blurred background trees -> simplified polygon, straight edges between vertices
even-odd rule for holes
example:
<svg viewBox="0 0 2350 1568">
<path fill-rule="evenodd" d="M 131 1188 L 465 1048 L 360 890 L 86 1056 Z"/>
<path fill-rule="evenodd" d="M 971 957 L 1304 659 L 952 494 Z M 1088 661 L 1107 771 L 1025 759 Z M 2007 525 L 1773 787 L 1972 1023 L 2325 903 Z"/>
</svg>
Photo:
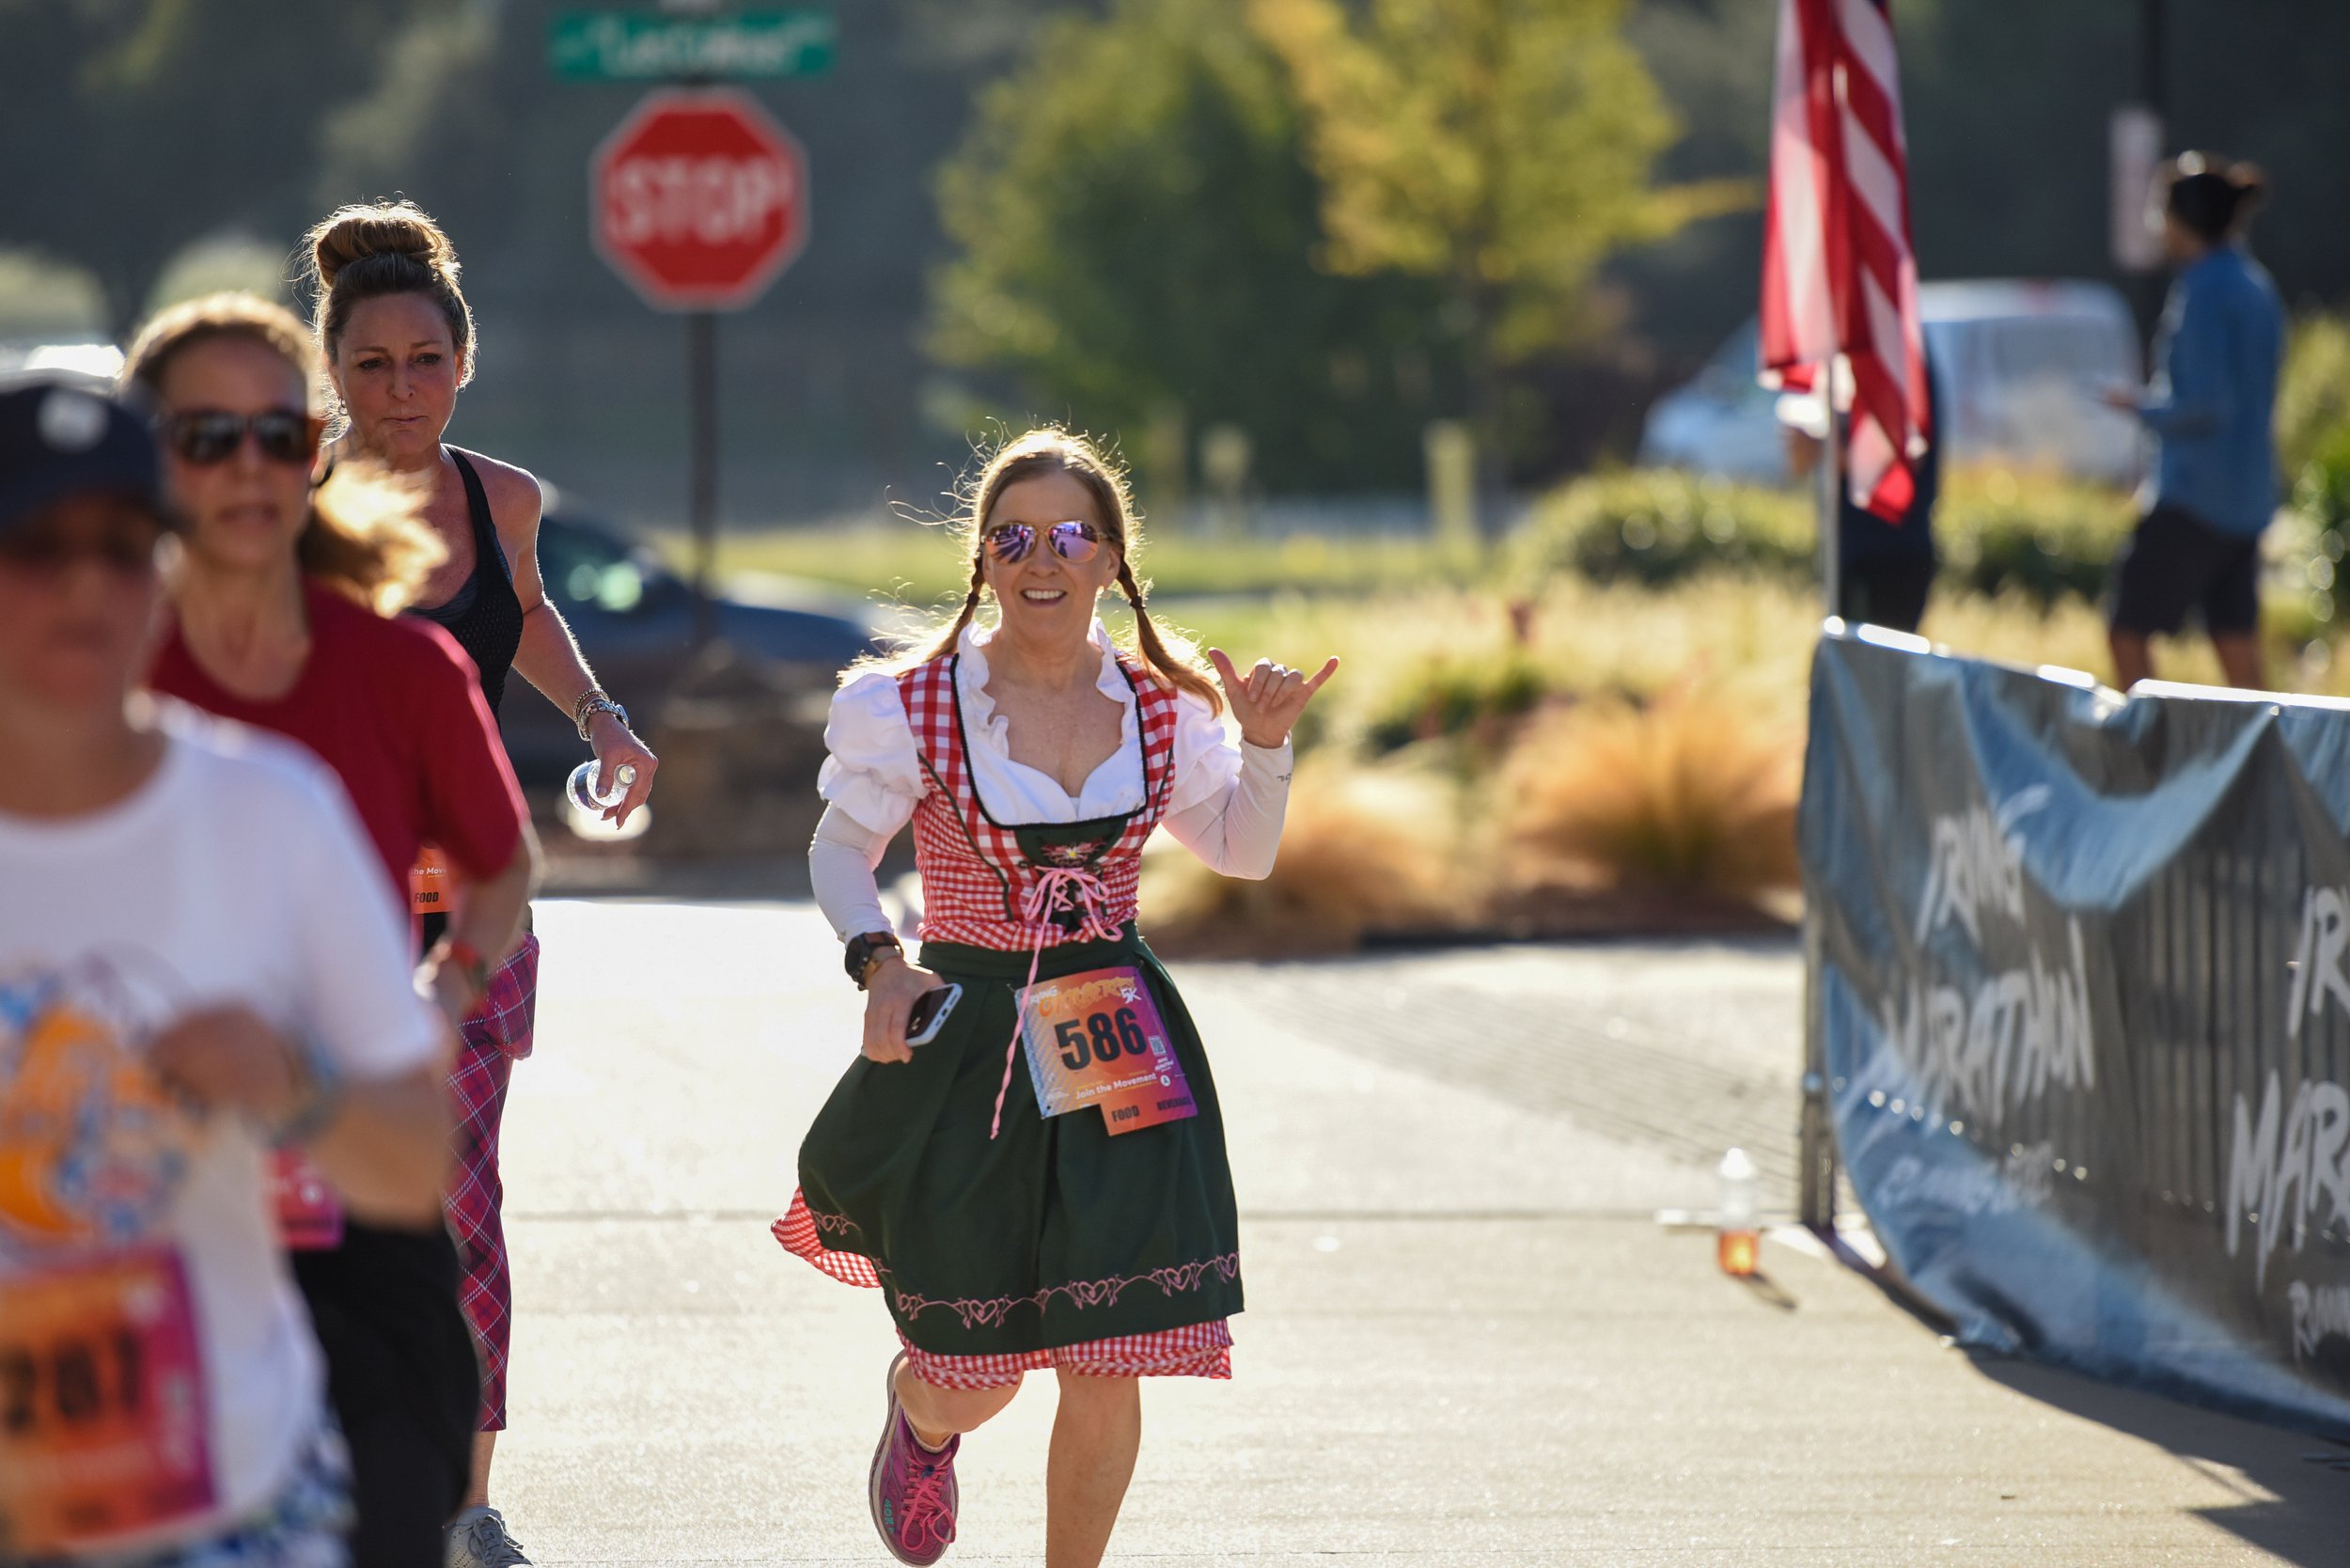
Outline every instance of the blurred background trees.
<svg viewBox="0 0 2350 1568">
<path fill-rule="evenodd" d="M 1441 317 L 1465 366 L 1467 418 L 1480 438 L 1489 492 L 1502 488 L 1507 449 L 1530 444 L 1508 418 L 1508 367 L 1589 346 L 1607 325 L 1587 290 L 1597 266 L 1621 249 L 1663 238 L 1703 212 L 1752 204 L 1736 184 L 1659 190 L 1651 180 L 1655 158 L 1677 137 L 1677 127 L 1650 73 L 1622 34 L 1622 0 L 1376 0 L 1357 21 L 1340 0 L 1249 0 L 1249 22 L 1283 60 L 1304 116 L 1327 239 L 1318 262 L 1347 276 L 1392 274 L 1427 278 L 1441 289 Z"/>
<path fill-rule="evenodd" d="M 454 0 L 349 0 L 295 12 L 269 0 L 13 0 L 0 7 L 0 143 L 9 149 L 0 207 L 0 243 L 33 249 L 83 270 L 100 292 L 106 328 L 118 337 L 134 326 L 169 262 L 192 244 L 234 229 L 286 235 L 303 223 L 315 194 L 313 175 L 337 131 L 381 81 L 381 60 L 453 20 Z M 405 139 L 413 102 L 376 117 L 375 132 Z"/>
<path fill-rule="evenodd" d="M 832 75 L 754 88 L 811 151 L 815 243 L 770 296 L 724 330 L 726 510 L 734 519 L 806 519 L 928 497 L 988 417 L 1055 416 L 1118 438 L 1162 494 L 1197 484 L 1202 440 L 1242 439 L 1258 490 L 1324 494 L 1417 490 L 1423 422 L 1478 404 L 1521 487 L 1627 456 L 1646 400 L 1683 377 L 1752 309 L 1760 214 L 1720 198 L 1762 176 L 1774 6 L 1748 0 L 866 0 L 835 6 L 842 34 Z M 405 192 L 446 219 L 460 244 L 484 329 L 482 376 L 466 397 L 463 432 L 651 523 L 677 515 L 683 349 L 677 322 L 647 313 L 588 248 L 585 161 L 638 89 L 554 81 L 544 60 L 553 0 L 352 0 L 296 9 L 267 0 L 0 0 L 0 337 L 124 331 L 165 292 L 233 277 L 282 289 L 300 227 L 337 202 Z M 1919 251 L 1928 276 L 2113 276 L 2107 254 L 2106 116 L 2137 89 L 2136 8 L 2096 0 L 1899 0 Z M 2171 139 L 2256 159 L 2275 179 L 2254 246 L 2303 312 L 2350 292 L 2350 105 L 2332 80 L 2350 45 L 2350 8 L 2327 0 L 2172 0 Z"/>
<path fill-rule="evenodd" d="M 1350 276 L 1320 264 L 1324 243 L 1317 184 L 1301 154 L 1301 120 L 1278 61 L 1246 25 L 1245 0 L 1120 0 L 1101 15 L 1063 14 L 1045 23 L 1018 68 L 981 93 L 969 131 L 935 179 L 939 211 L 953 255 L 932 278 L 931 344 L 948 366 L 1009 374 L 1024 406 L 1096 431 L 1120 431 L 1147 483 L 1164 485 L 1190 433 L 1222 423 L 1248 431 L 1263 481 L 1278 488 L 1346 492 L 1415 487 L 1420 425 L 1450 402 L 1460 355 L 1440 323 L 1440 288 L 1416 276 Z"/>
</svg>

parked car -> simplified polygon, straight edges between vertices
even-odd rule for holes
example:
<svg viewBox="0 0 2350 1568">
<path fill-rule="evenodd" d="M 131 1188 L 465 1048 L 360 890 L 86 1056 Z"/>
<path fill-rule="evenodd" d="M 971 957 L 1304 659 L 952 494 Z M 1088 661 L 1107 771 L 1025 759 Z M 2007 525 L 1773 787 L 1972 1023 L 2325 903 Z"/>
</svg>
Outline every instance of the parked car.
<svg viewBox="0 0 2350 1568">
<path fill-rule="evenodd" d="M 123 352 L 111 342 L 97 338 L 58 341 L 42 338 L 0 338 L 0 373 L 67 371 L 111 383 L 123 365 Z"/>
<path fill-rule="evenodd" d="M 598 680 L 624 702 L 648 740 L 664 704 L 688 671 L 693 653 L 694 604 L 691 587 L 621 530 L 581 514 L 550 484 L 540 533 L 540 564 L 548 597 L 561 609 Z M 815 723 L 842 666 L 875 649 L 876 620 L 867 606 L 853 599 L 776 578 L 732 583 L 713 603 L 715 636 L 810 694 Z M 518 680 L 510 682 L 501 717 L 507 745 L 517 773 L 527 783 L 556 782 L 588 754 L 566 716 Z"/>
<path fill-rule="evenodd" d="M 1988 280 L 1922 284 L 1919 302 L 1929 357 L 1937 378 L 1944 461 L 2046 467 L 2073 477 L 2123 484 L 2135 481 L 2142 460 L 2137 423 L 2097 402 L 2102 387 L 2139 380 L 2141 365 L 2135 324 L 2118 290 L 2099 283 Z M 1773 393 L 1758 384 L 1759 328 L 1751 319 L 1721 347 L 1694 380 L 1661 398 L 1648 412 L 1638 453 L 1643 463 L 1770 482 L 1790 477 Z"/>
</svg>

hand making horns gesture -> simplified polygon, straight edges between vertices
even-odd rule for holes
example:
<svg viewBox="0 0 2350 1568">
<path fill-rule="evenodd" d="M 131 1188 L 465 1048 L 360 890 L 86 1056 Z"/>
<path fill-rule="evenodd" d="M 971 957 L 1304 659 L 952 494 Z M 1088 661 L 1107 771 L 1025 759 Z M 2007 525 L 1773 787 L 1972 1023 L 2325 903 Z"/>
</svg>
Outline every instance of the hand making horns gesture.
<svg viewBox="0 0 2350 1568">
<path fill-rule="evenodd" d="M 1301 671 L 1261 658 L 1244 678 L 1222 649 L 1210 649 L 1207 653 L 1216 671 L 1246 743 L 1263 749 L 1277 748 L 1288 741 L 1292 727 L 1313 697 L 1339 668 L 1340 659 L 1332 655 L 1318 673 L 1307 678 Z"/>
</svg>

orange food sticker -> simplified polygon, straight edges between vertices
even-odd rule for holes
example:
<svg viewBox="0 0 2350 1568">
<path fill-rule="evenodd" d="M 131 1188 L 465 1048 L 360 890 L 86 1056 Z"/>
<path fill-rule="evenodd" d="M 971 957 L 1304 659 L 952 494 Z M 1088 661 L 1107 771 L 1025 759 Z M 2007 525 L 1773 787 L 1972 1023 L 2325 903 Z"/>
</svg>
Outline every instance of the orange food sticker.
<svg viewBox="0 0 2350 1568">
<path fill-rule="evenodd" d="M 290 1251 L 332 1249 L 340 1246 L 344 1236 L 344 1215 L 337 1200 L 322 1174 L 311 1161 L 294 1149 L 282 1149 L 274 1153 L 271 1170 L 272 1198 L 281 1245 Z"/>
<path fill-rule="evenodd" d="M 1025 1048 L 1042 1115 L 1050 1118 L 1091 1105 L 1101 1106 L 1106 1129 L 1114 1136 L 1198 1115 L 1198 1108 L 1166 1028 L 1140 972 L 1131 966 L 1095 970 L 1038 982 L 1017 993 Z"/>
<path fill-rule="evenodd" d="M 164 1247 L 111 1253 L 0 1279 L 0 1559 L 68 1552 L 108 1538 L 164 1527 L 206 1512 L 215 1504 L 202 1359 L 185 1272 L 176 1250 Z"/>
<path fill-rule="evenodd" d="M 412 914 L 454 914 L 454 898 L 457 882 L 454 871 L 446 857 L 435 845 L 423 845 L 409 876 Z"/>
</svg>

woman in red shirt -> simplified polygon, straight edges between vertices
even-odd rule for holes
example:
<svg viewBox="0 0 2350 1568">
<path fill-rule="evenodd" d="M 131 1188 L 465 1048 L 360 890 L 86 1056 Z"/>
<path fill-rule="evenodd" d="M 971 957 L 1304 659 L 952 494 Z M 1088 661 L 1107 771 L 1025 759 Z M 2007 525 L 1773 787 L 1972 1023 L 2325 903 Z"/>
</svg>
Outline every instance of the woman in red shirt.
<svg viewBox="0 0 2350 1568">
<path fill-rule="evenodd" d="M 442 631 L 391 616 L 441 554 L 397 489 L 347 469 L 312 497 L 310 477 L 322 424 L 308 400 L 318 379 L 307 335 L 290 312 L 251 296 L 217 295 L 166 311 L 139 335 L 124 375 L 157 403 L 169 485 L 185 525 L 183 554 L 171 582 L 173 613 L 149 677 L 153 690 L 304 743 L 338 774 L 381 856 L 386 896 L 405 901 L 408 872 L 426 841 L 437 845 L 468 885 L 468 899 L 424 961 L 423 976 L 453 1025 L 479 1010 L 494 969 L 514 944 L 537 864 L 525 809 L 468 661 Z M 353 1541 L 356 1563 L 438 1561 L 442 1528 L 462 1499 L 477 1379 L 469 1331 L 457 1309 L 459 1262 L 444 1226 L 406 1233 L 348 1223 L 341 1246 L 299 1253 L 295 1266 L 329 1355 L 331 1390 L 353 1450 L 360 1520 Z"/>
</svg>

